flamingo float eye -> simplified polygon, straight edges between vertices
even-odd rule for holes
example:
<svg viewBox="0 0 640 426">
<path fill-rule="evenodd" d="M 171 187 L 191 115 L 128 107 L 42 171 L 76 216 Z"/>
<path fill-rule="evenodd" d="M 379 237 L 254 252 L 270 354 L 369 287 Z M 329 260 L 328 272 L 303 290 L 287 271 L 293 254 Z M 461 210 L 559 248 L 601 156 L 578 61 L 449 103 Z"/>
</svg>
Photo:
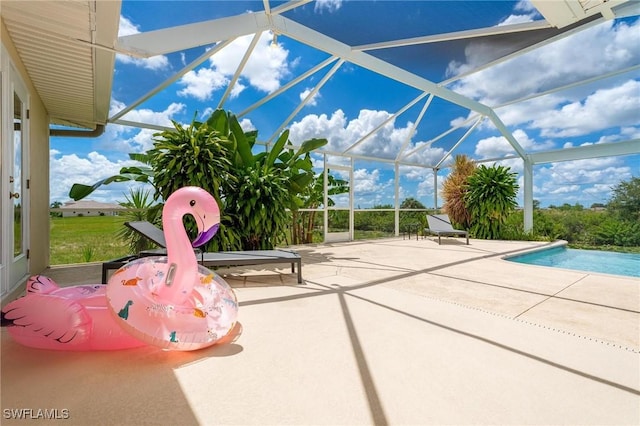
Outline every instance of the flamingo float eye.
<svg viewBox="0 0 640 426">
<path fill-rule="evenodd" d="M 190 204 L 191 208 L 192 207 L 196 204 L 196 201 L 195 200 L 191 200 L 189 204 Z"/>
</svg>

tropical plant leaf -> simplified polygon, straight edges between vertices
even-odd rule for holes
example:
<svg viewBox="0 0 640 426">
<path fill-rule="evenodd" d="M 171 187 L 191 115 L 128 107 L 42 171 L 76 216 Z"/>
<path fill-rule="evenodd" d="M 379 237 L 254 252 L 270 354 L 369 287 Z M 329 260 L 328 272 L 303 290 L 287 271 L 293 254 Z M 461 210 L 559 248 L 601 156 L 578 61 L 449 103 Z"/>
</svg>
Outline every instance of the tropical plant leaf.
<svg viewBox="0 0 640 426">
<path fill-rule="evenodd" d="M 313 138 L 303 142 L 293 158 L 295 158 L 315 150 L 327 144 L 328 140 L 324 138 Z"/>
<path fill-rule="evenodd" d="M 102 185 L 106 185 L 113 182 L 119 182 L 128 181 L 132 180 L 131 176 L 116 175 L 101 180 L 92 185 L 77 184 L 73 184 L 68 196 L 74 200 L 77 201 L 86 197 L 96 190 L 96 189 Z"/>
<path fill-rule="evenodd" d="M 254 158 L 251 150 L 252 148 L 247 139 L 245 135 L 244 131 L 241 127 L 235 115 L 229 113 L 229 124 L 230 134 L 233 135 L 237 145 L 237 151 L 242 161 L 245 166 L 252 166 L 254 163 Z"/>
<path fill-rule="evenodd" d="M 285 145 L 288 141 L 289 131 L 287 128 L 280 136 L 269 152 L 265 164 L 264 163 L 265 170 L 272 167 L 275 161 L 279 156 Z"/>
</svg>

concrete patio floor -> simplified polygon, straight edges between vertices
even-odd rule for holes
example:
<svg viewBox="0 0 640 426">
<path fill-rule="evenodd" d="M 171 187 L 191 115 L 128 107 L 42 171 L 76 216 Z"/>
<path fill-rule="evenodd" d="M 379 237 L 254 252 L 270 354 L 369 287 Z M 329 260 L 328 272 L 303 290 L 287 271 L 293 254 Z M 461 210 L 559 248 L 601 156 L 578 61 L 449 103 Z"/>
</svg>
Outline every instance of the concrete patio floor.
<svg viewBox="0 0 640 426">
<path fill-rule="evenodd" d="M 20 346 L 2 329 L 1 390 L 2 424 L 47 424 L 42 419 L 12 420 L 12 409 L 45 409 L 68 410 L 69 418 L 55 423 L 85 425 L 209 425 L 224 424 L 295 425 L 542 424 L 640 424 L 640 279 L 524 265 L 503 260 L 504 255 L 540 246 L 546 243 L 472 240 L 469 246 L 449 237 L 440 246 L 432 239 L 387 239 L 295 247 L 303 258 L 303 285 L 298 285 L 288 265 L 218 270 L 235 289 L 240 303 L 239 324 L 234 342 L 192 352 L 166 352 L 150 347 L 114 352 L 75 353 L 38 350 Z M 45 273 L 62 284 L 99 283 L 100 265 L 48 269 Z"/>
</svg>

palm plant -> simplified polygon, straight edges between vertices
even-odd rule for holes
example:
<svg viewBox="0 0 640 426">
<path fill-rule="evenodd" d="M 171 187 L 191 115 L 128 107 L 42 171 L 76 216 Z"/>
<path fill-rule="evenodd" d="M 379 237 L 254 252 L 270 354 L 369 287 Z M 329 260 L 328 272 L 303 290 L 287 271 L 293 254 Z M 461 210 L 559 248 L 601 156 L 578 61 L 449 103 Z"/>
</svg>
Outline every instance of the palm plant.
<svg viewBox="0 0 640 426">
<path fill-rule="evenodd" d="M 448 214 L 451 220 L 457 225 L 465 229 L 469 229 L 471 220 L 471 216 L 465 202 L 465 195 L 467 191 L 467 179 L 473 174 L 476 169 L 476 165 L 470 158 L 465 155 L 456 155 L 451 173 L 443 183 L 443 196 L 444 202 L 442 210 Z"/>
<path fill-rule="evenodd" d="M 127 221 L 147 221 L 159 225 L 161 220 L 162 204 L 154 203 L 153 199 L 149 191 L 141 188 L 130 189 L 129 195 L 125 195 L 125 201 L 119 204 L 128 209 L 124 213 Z M 118 230 L 117 234 L 118 238 L 128 242 L 129 248 L 131 253 L 136 253 L 153 248 L 153 243 L 136 232 L 127 227 L 123 227 Z"/>
<path fill-rule="evenodd" d="M 498 166 L 488 167 L 482 164 L 467 180 L 467 190 L 464 198 L 466 207 L 471 215 L 471 232 L 476 238 L 493 239 L 499 238 L 502 226 L 517 205 L 516 198 L 518 187 L 516 179 L 516 173 L 512 173 L 508 167 Z"/>
</svg>

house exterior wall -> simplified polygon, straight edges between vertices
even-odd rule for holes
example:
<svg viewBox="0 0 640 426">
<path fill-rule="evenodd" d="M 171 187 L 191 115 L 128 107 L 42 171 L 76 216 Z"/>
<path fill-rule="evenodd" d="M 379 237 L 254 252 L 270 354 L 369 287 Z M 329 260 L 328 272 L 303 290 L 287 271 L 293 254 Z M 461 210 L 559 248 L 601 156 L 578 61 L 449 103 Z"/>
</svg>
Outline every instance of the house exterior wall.
<svg viewBox="0 0 640 426">
<path fill-rule="evenodd" d="M 49 121 L 49 116 L 34 86 L 21 61 L 3 22 L 0 21 L 1 41 L 9 55 L 11 61 L 23 80 L 29 93 L 29 148 L 27 154 L 28 158 L 29 190 L 23 196 L 29 197 L 29 237 L 28 244 L 30 252 L 29 261 L 29 274 L 36 274 L 42 272 L 49 264 Z"/>
</svg>

